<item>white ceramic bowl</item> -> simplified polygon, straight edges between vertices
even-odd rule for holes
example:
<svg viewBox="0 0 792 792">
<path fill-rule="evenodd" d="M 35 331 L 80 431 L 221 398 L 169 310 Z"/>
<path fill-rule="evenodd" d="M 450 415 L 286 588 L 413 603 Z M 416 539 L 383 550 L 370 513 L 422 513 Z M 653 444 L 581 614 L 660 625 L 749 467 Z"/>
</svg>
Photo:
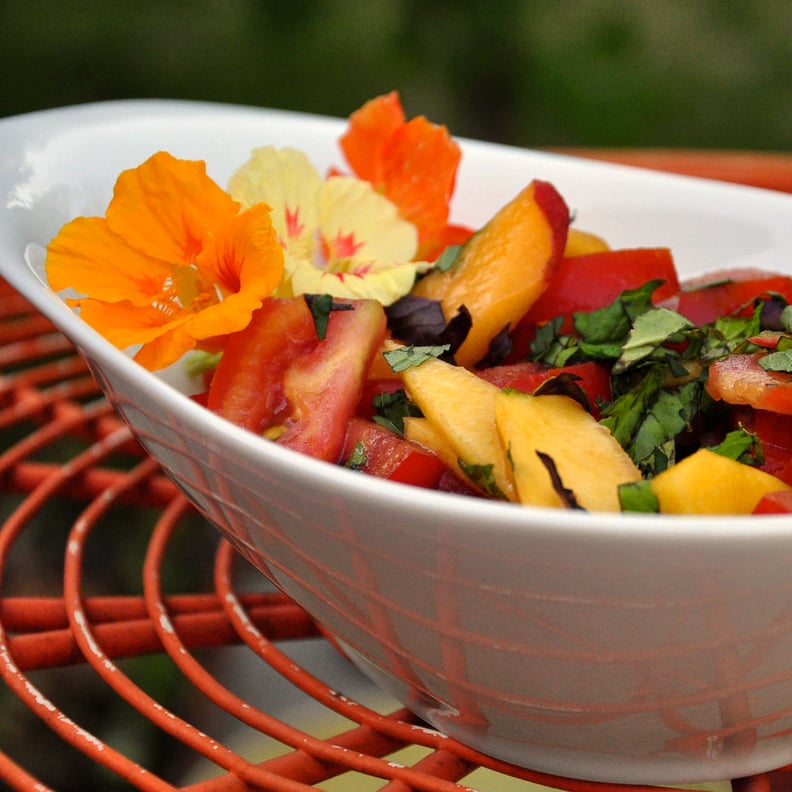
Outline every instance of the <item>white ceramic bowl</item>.
<svg viewBox="0 0 792 792">
<path fill-rule="evenodd" d="M 608 781 L 670 783 L 738 777 L 792 762 L 792 518 L 699 518 L 605 515 L 539 510 L 403 487 L 309 459 L 249 434 L 200 408 L 174 386 L 144 371 L 82 323 L 40 278 L 44 245 L 74 215 L 104 213 L 117 174 L 162 148 L 179 157 L 206 159 L 209 173 L 222 184 L 254 146 L 270 143 L 302 147 L 319 167 L 343 163 L 336 143 L 342 121 L 249 108 L 172 102 L 119 102 L 43 112 L 0 121 L 0 272 L 76 344 L 117 409 L 143 443 L 201 510 L 248 559 L 336 635 L 361 669 L 438 729 L 491 755 L 544 771 Z M 576 214 L 580 227 L 602 233 L 615 246 L 670 246 L 684 276 L 727 265 L 792 269 L 792 197 L 463 140 L 464 154 L 453 206 L 454 220 L 478 225 L 534 177 L 553 181 Z"/>
</svg>

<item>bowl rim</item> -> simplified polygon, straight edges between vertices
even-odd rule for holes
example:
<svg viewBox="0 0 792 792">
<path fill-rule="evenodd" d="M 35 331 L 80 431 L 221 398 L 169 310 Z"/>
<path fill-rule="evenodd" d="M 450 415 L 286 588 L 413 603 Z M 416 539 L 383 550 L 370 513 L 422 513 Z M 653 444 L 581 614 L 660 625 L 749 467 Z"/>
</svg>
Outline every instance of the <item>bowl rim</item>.
<svg viewBox="0 0 792 792">
<path fill-rule="evenodd" d="M 792 515 L 767 515 L 748 519 L 748 515 L 709 515 L 705 516 L 596 512 L 585 513 L 493 501 L 417 488 L 364 475 L 304 455 L 272 443 L 217 416 L 130 359 L 82 321 L 65 303 L 37 278 L 26 262 L 18 260 L 18 252 L 6 250 L 8 240 L 3 226 L 10 221 L 10 204 L 5 204 L 0 215 L 0 274 L 74 343 L 125 379 L 133 380 L 148 393 L 199 426 L 208 442 L 233 444 L 234 450 L 257 464 L 267 462 L 282 466 L 292 475 L 311 475 L 355 499 L 368 500 L 384 499 L 404 510 L 438 511 L 450 518 L 459 517 L 464 524 L 479 518 L 491 528 L 528 534 L 535 529 L 579 535 L 582 530 L 605 540 L 629 538 L 634 542 L 654 543 L 666 536 L 710 543 L 723 539 L 754 543 L 759 539 L 792 537 Z M 196 113 L 229 114 L 246 113 L 276 121 L 282 118 L 339 130 L 344 120 L 311 113 L 189 100 L 123 99 L 46 109 L 0 119 L 0 142 L 7 132 L 17 135 L 27 127 L 92 123 L 111 118 L 121 109 L 185 119 Z M 639 173 L 651 182 L 670 185 L 682 182 L 692 186 L 709 180 L 675 174 L 658 173 L 626 165 L 578 159 L 565 154 L 541 152 L 543 156 L 597 171 Z M 792 208 L 792 196 L 743 185 L 716 183 L 719 190 L 772 195 L 772 200 L 787 201 Z M 524 149 L 456 137 L 462 147 L 520 151 Z"/>
</svg>

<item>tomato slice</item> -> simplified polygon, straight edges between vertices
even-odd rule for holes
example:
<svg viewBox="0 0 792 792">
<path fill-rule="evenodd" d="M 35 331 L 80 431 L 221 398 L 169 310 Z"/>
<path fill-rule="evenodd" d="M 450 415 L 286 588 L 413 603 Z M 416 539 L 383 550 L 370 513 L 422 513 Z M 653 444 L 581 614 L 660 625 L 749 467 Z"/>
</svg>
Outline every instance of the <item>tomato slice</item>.
<svg viewBox="0 0 792 792">
<path fill-rule="evenodd" d="M 596 252 L 586 255 L 563 258 L 557 267 L 545 291 L 520 323 L 532 325 L 543 324 L 560 315 L 567 317 L 566 333 L 572 329 L 571 316 L 573 312 L 587 312 L 604 307 L 614 301 L 623 291 L 637 288 L 652 280 L 658 279 L 664 282 L 654 293 L 654 299 L 659 302 L 676 294 L 679 289 L 678 277 L 670 250 L 666 248 L 640 248 Z"/>
<path fill-rule="evenodd" d="M 357 444 L 361 444 L 363 451 L 363 460 L 358 469 L 368 474 L 393 481 L 431 489 L 436 488 L 442 475 L 447 469 L 445 463 L 434 454 L 402 438 L 385 428 L 365 419 L 357 417 L 350 420 L 342 458 L 347 459 L 352 455 Z"/>
<path fill-rule="evenodd" d="M 245 329 L 229 337 L 223 355 L 211 381 L 207 399 L 207 407 L 250 431 L 261 433 L 271 426 L 273 417 L 277 411 L 283 408 L 283 376 L 291 361 L 319 344 L 311 312 L 303 298 L 286 299 L 268 298 L 254 314 Z"/>
<path fill-rule="evenodd" d="M 337 462 L 342 452 L 347 426 L 359 402 L 367 370 L 384 337 L 385 317 L 381 304 L 373 300 L 348 301 L 353 310 L 335 310 L 330 313 L 325 339 L 319 340 L 310 310 L 302 296 L 288 299 L 269 298 L 255 314 L 247 328 L 230 338 L 210 386 L 207 406 L 247 429 L 268 436 L 293 449 L 327 461 Z"/>
<path fill-rule="evenodd" d="M 393 393 L 404 388 L 402 380 L 394 376 L 390 378 L 371 378 L 367 379 L 363 387 L 362 395 L 356 411 L 358 416 L 366 418 L 370 418 L 374 415 L 376 411 L 373 405 L 374 398 L 380 394 L 387 393 Z"/>
<path fill-rule="evenodd" d="M 498 366 L 475 372 L 483 378 L 501 388 L 510 388 L 531 394 L 547 380 L 564 373 L 575 375 L 580 378 L 578 384 L 586 394 L 592 415 L 596 418 L 600 418 L 599 404 L 611 400 L 611 393 L 609 371 L 605 365 L 597 362 L 587 362 L 559 368 L 548 368 L 532 361 Z"/>
<path fill-rule="evenodd" d="M 715 362 L 710 366 L 706 390 L 712 398 L 736 405 L 749 405 L 757 409 L 788 415 L 792 414 L 792 375 L 784 373 L 767 371 L 758 364 L 759 355 L 749 354 L 736 354 Z"/>
<path fill-rule="evenodd" d="M 709 277 L 710 283 L 700 280 L 684 284 L 680 293 L 676 310 L 695 324 L 700 325 L 712 323 L 720 316 L 732 315 L 749 305 L 748 311 L 752 310 L 751 305 L 755 299 L 775 293 L 784 297 L 788 302 L 792 302 L 792 278 L 782 275 L 770 275 L 750 270 L 729 270 Z"/>
<path fill-rule="evenodd" d="M 757 410 L 747 406 L 732 408 L 730 422 L 734 428 L 741 427 L 757 436 L 760 443 L 764 460 L 760 468 L 792 486 L 792 416 L 763 410 Z"/>
<path fill-rule="evenodd" d="M 792 512 L 792 491 L 787 490 L 783 491 L 773 492 L 764 495 L 755 508 L 752 514 L 779 514 Z"/>
</svg>

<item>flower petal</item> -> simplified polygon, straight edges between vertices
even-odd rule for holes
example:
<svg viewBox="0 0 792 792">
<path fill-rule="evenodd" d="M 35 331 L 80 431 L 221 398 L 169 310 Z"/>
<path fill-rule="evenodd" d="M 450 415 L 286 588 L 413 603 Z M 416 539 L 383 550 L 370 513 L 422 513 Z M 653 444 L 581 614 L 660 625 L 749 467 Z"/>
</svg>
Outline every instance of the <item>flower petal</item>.
<svg viewBox="0 0 792 792">
<path fill-rule="evenodd" d="M 457 170 L 462 152 L 445 127 L 432 124 L 421 116 L 412 120 L 395 131 L 383 148 L 381 170 L 385 195 L 398 206 L 403 217 L 416 225 L 419 231 L 419 245 L 431 242 L 443 233 L 448 219 L 449 203 L 454 191 Z"/>
<path fill-rule="evenodd" d="M 409 261 L 416 254 L 417 232 L 414 226 L 400 217 L 398 209 L 391 201 L 379 194 L 369 182 L 347 177 L 333 177 L 324 183 L 319 194 L 319 232 L 328 249 L 329 256 L 328 268 L 333 269 L 337 261 L 349 258 L 390 261 Z"/>
<path fill-rule="evenodd" d="M 348 129 L 340 138 L 339 143 L 347 161 L 356 175 L 379 186 L 381 182 L 380 173 L 380 153 L 387 140 L 406 121 L 398 92 L 394 91 L 388 94 L 375 98 L 365 103 L 361 108 L 350 115 Z"/>
<path fill-rule="evenodd" d="M 78 300 L 69 300 L 70 304 L 79 307 L 81 319 L 99 331 L 109 341 L 119 348 L 124 349 L 138 345 L 147 344 L 165 334 L 171 333 L 177 328 L 184 326 L 189 320 L 189 314 L 181 313 L 174 318 L 152 306 L 133 305 L 130 301 L 108 302 L 91 298 L 83 298 Z"/>
<path fill-rule="evenodd" d="M 265 204 L 258 204 L 239 215 L 228 228 L 225 236 L 199 260 L 198 265 L 203 275 L 223 289 L 224 297 L 222 301 L 203 310 L 191 318 L 188 330 L 197 340 L 238 331 L 247 325 L 253 311 L 260 307 L 263 299 L 273 293 L 283 277 L 284 269 L 284 253 L 270 220 L 269 209 Z"/>
<path fill-rule="evenodd" d="M 287 268 L 290 273 L 290 280 L 294 294 L 329 294 L 337 298 L 360 299 L 374 299 L 388 306 L 409 292 L 414 283 L 418 268 L 414 262 L 389 262 L 355 261 L 357 268 L 342 272 L 322 270 L 307 260 L 287 258 Z"/>
<path fill-rule="evenodd" d="M 70 288 L 81 294 L 89 294 L 95 298 L 111 302 L 125 300 L 136 305 L 149 305 L 162 291 L 163 285 L 172 272 L 171 265 L 130 248 L 120 237 L 112 232 L 104 218 L 90 218 L 80 217 L 65 225 L 47 248 L 46 270 L 50 286 L 57 291 Z"/>
<path fill-rule="evenodd" d="M 191 263 L 200 252 L 205 239 L 216 229 L 225 225 L 239 211 L 239 205 L 212 180 L 207 176 L 205 162 L 180 160 L 165 152 L 158 152 L 138 167 L 123 172 L 117 180 L 113 197 L 107 209 L 106 216 L 110 229 L 127 241 L 129 245 L 146 254 L 170 262 Z"/>
<path fill-rule="evenodd" d="M 228 187 L 230 194 L 246 208 L 262 202 L 271 206 L 272 222 L 284 247 L 295 255 L 309 256 L 318 219 L 317 198 L 322 182 L 321 176 L 303 152 L 291 148 L 277 149 L 272 146 L 265 146 L 253 150 L 251 158 L 232 175 Z"/>
</svg>

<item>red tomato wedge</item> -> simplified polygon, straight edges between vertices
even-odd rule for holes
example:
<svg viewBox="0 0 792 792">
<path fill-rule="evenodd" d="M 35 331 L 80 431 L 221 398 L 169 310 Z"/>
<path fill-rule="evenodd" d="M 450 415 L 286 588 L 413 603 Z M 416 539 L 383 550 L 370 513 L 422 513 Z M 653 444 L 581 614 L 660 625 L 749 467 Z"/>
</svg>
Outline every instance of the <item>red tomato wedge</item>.
<svg viewBox="0 0 792 792">
<path fill-rule="evenodd" d="M 442 475 L 447 469 L 446 464 L 435 455 L 398 436 L 387 429 L 363 418 L 353 418 L 349 425 L 342 459 L 347 460 L 354 451 L 357 444 L 361 444 L 363 452 L 363 460 L 358 469 L 368 474 L 389 480 L 432 489 L 436 488 Z"/>
<path fill-rule="evenodd" d="M 757 410 L 747 407 L 736 407 L 731 410 L 731 427 L 736 428 L 740 427 L 756 435 L 760 443 L 764 460 L 760 468 L 792 486 L 792 416 L 763 410 Z"/>
<path fill-rule="evenodd" d="M 701 280 L 683 284 L 676 309 L 681 314 L 697 325 L 709 324 L 715 321 L 718 317 L 732 315 L 747 306 L 751 311 L 751 304 L 756 298 L 775 293 L 782 295 L 788 302 L 792 302 L 792 278 L 782 275 L 761 273 L 751 270 L 729 270 L 708 277 L 712 283 L 708 286 L 706 280 Z"/>
<path fill-rule="evenodd" d="M 679 288 L 678 278 L 671 252 L 666 248 L 640 248 L 605 251 L 562 259 L 555 271 L 546 289 L 520 323 L 532 325 L 543 324 L 560 315 L 568 317 L 568 325 L 563 332 L 572 330 L 571 315 L 575 312 L 587 312 L 604 307 L 614 301 L 623 291 L 638 288 L 652 280 L 658 279 L 664 282 L 654 293 L 654 300 L 659 302 L 675 295 Z"/>
<path fill-rule="evenodd" d="M 269 298 L 255 314 L 249 326 L 230 339 L 210 386 L 207 406 L 240 425 L 259 434 L 267 433 L 283 445 L 320 459 L 337 462 L 342 452 L 348 423 L 360 400 L 367 370 L 384 337 L 385 317 L 381 304 L 373 300 L 348 301 L 353 310 L 335 310 L 330 313 L 325 340 L 318 339 L 310 310 L 302 296 L 289 299 Z"/>
<path fill-rule="evenodd" d="M 792 491 L 784 491 L 772 492 L 764 495 L 755 508 L 752 514 L 780 514 L 792 512 Z"/>
<path fill-rule="evenodd" d="M 745 354 L 737 354 L 715 362 L 710 366 L 706 390 L 712 398 L 736 405 L 751 405 L 754 409 L 792 415 L 792 374 L 766 371 L 758 363 L 759 355 Z"/>
<path fill-rule="evenodd" d="M 611 399 L 611 394 L 609 370 L 605 365 L 595 362 L 588 362 L 560 368 L 548 368 L 537 363 L 524 362 L 493 367 L 476 372 L 479 376 L 501 388 L 510 388 L 531 394 L 547 380 L 564 373 L 571 374 L 580 378 L 578 384 L 586 395 L 592 415 L 599 420 L 600 414 L 598 405 Z"/>
</svg>

